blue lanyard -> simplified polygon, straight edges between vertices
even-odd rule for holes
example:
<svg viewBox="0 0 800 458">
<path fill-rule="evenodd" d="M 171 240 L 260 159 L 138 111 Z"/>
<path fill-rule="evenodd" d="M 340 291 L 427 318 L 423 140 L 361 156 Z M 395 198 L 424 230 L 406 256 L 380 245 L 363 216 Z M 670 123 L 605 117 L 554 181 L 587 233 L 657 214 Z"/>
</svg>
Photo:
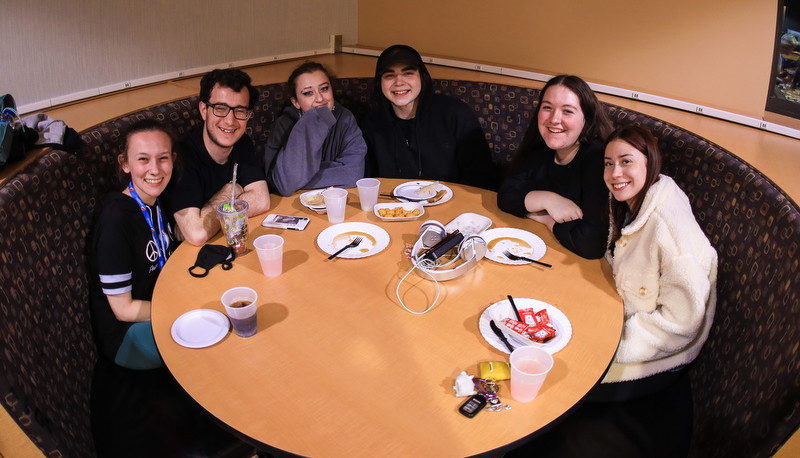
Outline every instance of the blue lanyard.
<svg viewBox="0 0 800 458">
<path fill-rule="evenodd" d="M 156 247 L 158 252 L 159 270 L 161 270 L 165 263 L 167 254 L 166 249 L 169 238 L 164 229 L 163 222 L 161 215 L 160 205 L 157 197 L 156 200 L 156 209 L 161 237 L 157 237 L 152 218 L 145 204 L 138 195 L 133 186 L 131 181 L 128 186 L 129 191 L 134 200 L 138 203 L 146 221 L 150 227 L 153 239 L 156 243 Z"/>
</svg>

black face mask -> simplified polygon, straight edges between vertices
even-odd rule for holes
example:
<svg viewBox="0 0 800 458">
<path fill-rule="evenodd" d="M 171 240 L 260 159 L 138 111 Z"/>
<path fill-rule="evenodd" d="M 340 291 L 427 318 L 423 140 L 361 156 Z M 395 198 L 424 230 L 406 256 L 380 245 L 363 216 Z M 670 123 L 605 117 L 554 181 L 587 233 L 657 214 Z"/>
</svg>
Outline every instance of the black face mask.
<svg viewBox="0 0 800 458">
<path fill-rule="evenodd" d="M 232 248 L 228 246 L 216 245 L 204 245 L 200 250 L 198 254 L 197 259 L 194 265 L 188 269 L 190 274 L 195 277 L 204 277 L 208 274 L 209 270 L 218 264 L 221 264 L 223 270 L 228 270 L 232 268 L 232 261 L 234 258 Z M 193 271 L 197 267 L 205 270 L 201 273 L 197 273 Z"/>
</svg>

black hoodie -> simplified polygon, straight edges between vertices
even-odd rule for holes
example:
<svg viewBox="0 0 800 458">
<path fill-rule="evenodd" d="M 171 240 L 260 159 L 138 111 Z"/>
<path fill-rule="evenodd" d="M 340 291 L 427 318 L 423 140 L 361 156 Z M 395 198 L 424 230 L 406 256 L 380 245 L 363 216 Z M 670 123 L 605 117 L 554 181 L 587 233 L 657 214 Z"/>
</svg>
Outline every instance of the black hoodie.
<svg viewBox="0 0 800 458">
<path fill-rule="evenodd" d="M 395 45 L 386 49 L 378 59 L 374 78 L 376 97 L 379 105 L 363 120 L 362 129 L 368 148 L 366 171 L 367 176 L 437 180 L 447 181 L 496 190 L 498 177 L 484 132 L 469 106 L 456 99 L 433 92 L 431 77 L 420 56 L 413 48 L 403 45 Z M 409 120 L 399 119 L 394 113 L 391 102 L 384 96 L 381 87 L 381 78 L 384 70 L 398 63 L 411 64 L 418 69 L 422 85 L 415 117 Z"/>
</svg>

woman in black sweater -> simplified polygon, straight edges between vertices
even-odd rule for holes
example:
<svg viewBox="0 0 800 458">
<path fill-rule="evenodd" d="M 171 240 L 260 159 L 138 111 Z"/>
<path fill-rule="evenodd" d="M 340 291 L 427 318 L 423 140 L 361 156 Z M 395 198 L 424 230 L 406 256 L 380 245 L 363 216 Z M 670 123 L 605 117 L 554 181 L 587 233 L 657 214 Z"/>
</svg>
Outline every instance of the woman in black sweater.
<svg viewBox="0 0 800 458">
<path fill-rule="evenodd" d="M 514 215 L 531 218 L 545 225 L 565 248 L 585 258 L 601 258 L 605 252 L 608 239 L 608 191 L 603 180 L 603 143 L 613 128 L 599 101 L 586 83 L 577 76 L 561 75 L 550 79 L 541 92 L 534 121 L 529 127 L 509 176 L 501 185 L 497 196 L 499 208 Z"/>
</svg>

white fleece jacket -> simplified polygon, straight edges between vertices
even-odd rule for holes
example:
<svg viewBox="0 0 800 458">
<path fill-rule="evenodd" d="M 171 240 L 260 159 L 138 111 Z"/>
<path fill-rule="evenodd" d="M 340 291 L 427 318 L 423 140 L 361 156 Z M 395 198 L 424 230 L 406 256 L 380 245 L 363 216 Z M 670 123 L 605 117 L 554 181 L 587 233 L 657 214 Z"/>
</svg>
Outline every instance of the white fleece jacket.
<svg viewBox="0 0 800 458">
<path fill-rule="evenodd" d="M 621 230 L 621 237 L 616 243 L 611 263 L 618 293 L 623 298 L 625 319 L 620 343 L 614 360 L 602 383 L 609 383 L 641 379 L 690 363 L 699 353 L 708 335 L 714 315 L 716 298 L 717 254 L 695 220 L 687 197 L 669 176 L 662 175 L 647 192 L 638 216 Z"/>
</svg>

